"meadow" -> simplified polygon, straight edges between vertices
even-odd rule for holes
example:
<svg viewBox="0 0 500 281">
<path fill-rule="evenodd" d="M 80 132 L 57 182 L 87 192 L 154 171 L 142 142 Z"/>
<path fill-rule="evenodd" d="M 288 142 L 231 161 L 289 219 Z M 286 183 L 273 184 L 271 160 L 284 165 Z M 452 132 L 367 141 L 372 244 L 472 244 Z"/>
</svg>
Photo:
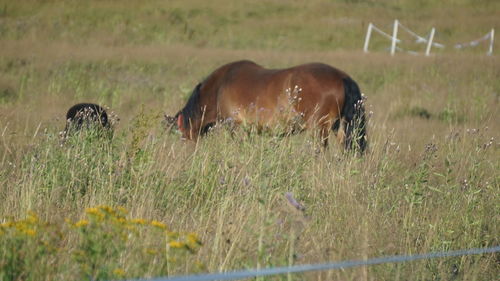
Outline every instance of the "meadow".
<svg viewBox="0 0 500 281">
<path fill-rule="evenodd" d="M 270 267 L 500 245 L 500 189 L 500 62 L 497 42 L 492 56 L 486 56 L 487 44 L 463 50 L 435 49 L 430 57 L 398 53 L 392 58 L 386 49 L 390 42 L 374 35 L 369 54 L 361 52 L 368 22 L 390 31 L 394 18 L 423 35 L 436 26 L 436 41 L 449 45 L 476 39 L 493 28 L 499 31 L 500 1 L 356 0 L 266 1 L 71 1 L 0 1 L 0 280 L 111 280 Z M 313 61 L 323 62 L 344 70 L 356 80 L 367 99 L 369 151 L 362 157 L 346 154 L 333 141 L 327 151 L 321 151 L 312 131 L 285 139 L 272 134 L 253 134 L 241 129 L 232 134 L 221 127 L 197 143 L 181 141 L 179 133 L 165 129 L 163 114 L 175 114 L 185 103 L 195 85 L 219 65 L 247 58 L 267 67 L 282 68 Z M 495 280 L 500 274 L 499 253 L 260 278 L 259 280 Z M 114 138 L 102 140 L 93 130 L 70 138 L 62 146 L 59 133 L 64 127 L 66 109 L 78 102 L 96 102 L 109 108 L 115 127 Z M 425 47 L 404 39 L 405 47 L 422 51 Z M 305 208 L 296 208 L 286 197 L 289 193 Z"/>
</svg>

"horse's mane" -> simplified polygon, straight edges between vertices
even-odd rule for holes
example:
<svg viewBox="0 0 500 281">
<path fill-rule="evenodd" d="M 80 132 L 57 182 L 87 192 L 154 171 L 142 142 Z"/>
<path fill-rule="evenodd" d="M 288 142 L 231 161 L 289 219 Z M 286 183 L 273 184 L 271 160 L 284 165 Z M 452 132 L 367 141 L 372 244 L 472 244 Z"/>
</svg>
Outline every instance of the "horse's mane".
<svg viewBox="0 0 500 281">
<path fill-rule="evenodd" d="M 176 118 L 180 115 L 182 115 L 183 128 L 189 130 L 191 126 L 190 120 L 195 120 L 201 118 L 202 112 L 201 113 L 200 102 L 200 90 L 202 83 L 199 83 L 194 89 L 185 106 L 181 111 L 176 114 Z"/>
<path fill-rule="evenodd" d="M 234 62 L 223 66 L 214 71 L 210 76 L 196 86 L 188 100 L 184 108 L 175 115 L 175 118 L 178 118 L 180 114 L 182 117 L 182 127 L 187 130 L 191 130 L 191 123 L 194 120 L 200 120 L 203 116 L 202 117 L 203 112 L 200 103 L 200 96 L 201 86 L 207 81 L 216 77 L 221 75 L 225 75 L 225 78 L 228 79 L 228 72 L 236 66 L 239 66 L 243 64 L 250 64 L 258 66 L 256 63 L 248 60 L 243 60 L 241 61 Z M 202 128 L 202 132 L 205 128 Z"/>
</svg>

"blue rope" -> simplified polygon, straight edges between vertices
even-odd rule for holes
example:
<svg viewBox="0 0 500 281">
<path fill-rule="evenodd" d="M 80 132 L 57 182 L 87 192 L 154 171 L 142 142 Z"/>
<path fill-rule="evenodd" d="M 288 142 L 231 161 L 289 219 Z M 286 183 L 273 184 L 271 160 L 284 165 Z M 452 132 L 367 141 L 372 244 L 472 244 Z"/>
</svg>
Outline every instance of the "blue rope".
<svg viewBox="0 0 500 281">
<path fill-rule="evenodd" d="M 281 274 L 288 273 L 295 273 L 311 271 L 329 270 L 354 267 L 380 264 L 387 263 L 396 263 L 427 259 L 460 256 L 500 252 L 500 246 L 486 248 L 479 248 L 467 249 L 443 252 L 434 252 L 422 254 L 410 255 L 403 255 L 383 257 L 364 260 L 358 260 L 344 261 L 335 263 L 313 264 L 299 265 L 295 266 L 270 268 L 259 270 L 249 270 L 229 272 L 182 276 L 147 279 L 137 279 L 133 281 L 207 281 L 230 280 L 236 280 L 255 277 Z"/>
</svg>

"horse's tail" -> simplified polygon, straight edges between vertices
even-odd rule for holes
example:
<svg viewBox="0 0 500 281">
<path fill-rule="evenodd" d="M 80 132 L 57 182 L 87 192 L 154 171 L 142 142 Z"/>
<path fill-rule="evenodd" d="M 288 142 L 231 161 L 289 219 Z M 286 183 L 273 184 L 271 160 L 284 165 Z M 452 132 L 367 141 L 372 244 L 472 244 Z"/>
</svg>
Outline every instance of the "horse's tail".
<svg viewBox="0 0 500 281">
<path fill-rule="evenodd" d="M 346 123 L 344 128 L 345 132 L 345 148 L 350 149 L 357 150 L 363 153 L 367 147 L 366 128 L 366 124 L 365 111 L 363 103 L 363 99 L 359 88 L 356 82 L 349 77 L 343 78 L 344 85 L 345 99 L 343 108 L 341 114 Z"/>
</svg>

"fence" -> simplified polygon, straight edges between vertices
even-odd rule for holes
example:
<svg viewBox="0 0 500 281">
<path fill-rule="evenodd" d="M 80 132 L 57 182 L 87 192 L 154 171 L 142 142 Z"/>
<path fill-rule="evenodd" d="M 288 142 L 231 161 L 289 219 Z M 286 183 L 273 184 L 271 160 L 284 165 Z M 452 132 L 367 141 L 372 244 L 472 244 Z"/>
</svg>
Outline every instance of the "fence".
<svg viewBox="0 0 500 281">
<path fill-rule="evenodd" d="M 363 51 L 368 54 L 368 49 L 372 33 L 373 30 L 388 39 L 391 40 L 390 53 L 393 56 L 397 50 L 403 51 L 404 50 L 398 47 L 397 48 L 397 44 L 402 42 L 401 39 L 398 39 L 398 34 L 399 28 L 405 31 L 416 39 L 415 42 L 418 43 L 426 43 L 425 55 L 429 57 L 432 47 L 443 48 L 447 47 L 445 45 L 440 43 L 434 42 L 435 29 L 433 26 L 431 29 L 428 36 L 421 36 L 411 30 L 403 25 L 396 19 L 394 22 L 392 35 L 389 34 L 376 27 L 373 23 L 369 23 L 366 35 L 365 40 Z M 486 54 L 491 56 L 493 53 L 494 36 L 495 30 L 492 28 L 490 32 L 478 39 L 468 42 L 455 44 L 454 47 L 457 49 L 461 49 L 467 47 L 473 47 L 477 46 L 481 42 L 489 40 L 489 46 L 488 50 Z M 418 54 L 417 52 L 413 51 L 406 51 L 412 54 Z"/>
<path fill-rule="evenodd" d="M 259 270 L 251 270 L 231 272 L 183 276 L 162 278 L 144 279 L 134 280 L 137 281 L 205 281 L 228 280 L 239 280 L 249 278 L 282 274 L 286 274 L 315 271 L 342 269 L 354 267 L 390 263 L 395 263 L 406 262 L 425 259 L 439 258 L 491 253 L 500 252 L 500 245 L 488 248 L 477 248 L 460 250 L 443 252 L 433 252 L 424 254 L 391 256 L 362 260 L 344 261 L 335 263 L 315 264 L 270 268 Z"/>
</svg>

